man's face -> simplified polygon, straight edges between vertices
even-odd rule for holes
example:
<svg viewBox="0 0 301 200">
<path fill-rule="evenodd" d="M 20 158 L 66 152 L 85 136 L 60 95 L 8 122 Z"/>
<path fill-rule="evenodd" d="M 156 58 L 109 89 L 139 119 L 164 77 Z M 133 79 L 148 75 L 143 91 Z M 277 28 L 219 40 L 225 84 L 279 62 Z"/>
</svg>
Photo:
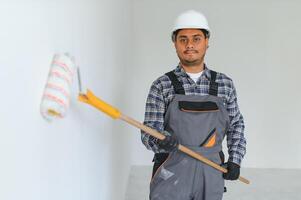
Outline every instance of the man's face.
<svg viewBox="0 0 301 200">
<path fill-rule="evenodd" d="M 206 38 L 204 34 L 201 30 L 197 29 L 183 29 L 178 32 L 176 39 L 174 43 L 178 57 L 183 65 L 188 67 L 191 66 L 196 66 L 202 64 L 204 59 L 208 44 L 208 38 Z"/>
</svg>

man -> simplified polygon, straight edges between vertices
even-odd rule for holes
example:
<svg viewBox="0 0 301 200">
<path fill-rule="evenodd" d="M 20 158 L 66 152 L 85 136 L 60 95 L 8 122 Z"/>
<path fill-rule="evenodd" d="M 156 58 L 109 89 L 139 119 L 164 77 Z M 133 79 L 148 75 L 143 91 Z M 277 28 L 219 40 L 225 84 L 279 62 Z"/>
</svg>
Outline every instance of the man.
<svg viewBox="0 0 301 200">
<path fill-rule="evenodd" d="M 209 69 L 204 61 L 210 35 L 210 30 L 205 16 L 195 11 L 188 11 L 183 13 L 176 19 L 174 28 L 172 32 L 172 40 L 180 61 L 176 69 L 160 77 L 153 82 L 147 99 L 144 124 L 165 134 L 166 138 L 162 141 L 142 132 L 142 141 L 147 148 L 155 151 L 153 176 L 150 186 L 150 200 L 222 200 L 224 189 L 224 179 L 231 180 L 238 179 L 240 172 L 240 166 L 246 150 L 246 141 L 244 137 L 244 121 L 238 107 L 235 87 L 231 79 L 224 74 Z M 177 150 L 179 143 L 201 154 L 211 160 L 222 165 L 224 161 L 222 150 L 222 142 L 225 136 L 227 137 L 227 144 L 229 156 L 228 161 L 224 166 L 228 169 L 227 173 L 223 174 L 217 170 Z"/>
</svg>

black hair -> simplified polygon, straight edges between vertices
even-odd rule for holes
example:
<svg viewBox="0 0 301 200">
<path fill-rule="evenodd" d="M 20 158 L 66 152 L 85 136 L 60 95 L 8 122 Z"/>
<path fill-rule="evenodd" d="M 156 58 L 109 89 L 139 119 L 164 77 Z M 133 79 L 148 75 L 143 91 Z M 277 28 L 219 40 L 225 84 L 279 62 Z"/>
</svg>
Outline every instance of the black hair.
<svg viewBox="0 0 301 200">
<path fill-rule="evenodd" d="M 176 38 L 180 30 L 181 30 L 183 29 L 179 29 L 175 31 L 172 33 L 172 41 L 175 42 L 176 40 Z M 200 29 L 203 33 L 205 37 L 205 38 L 209 38 L 210 36 L 210 34 L 208 30 L 204 29 Z"/>
</svg>

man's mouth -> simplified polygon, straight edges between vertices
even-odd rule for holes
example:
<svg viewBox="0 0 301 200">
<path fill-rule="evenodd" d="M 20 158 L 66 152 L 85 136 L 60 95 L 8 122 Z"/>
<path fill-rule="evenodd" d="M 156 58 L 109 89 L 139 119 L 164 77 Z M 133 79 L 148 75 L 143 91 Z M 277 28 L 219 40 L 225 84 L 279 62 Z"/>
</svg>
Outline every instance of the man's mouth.
<svg viewBox="0 0 301 200">
<path fill-rule="evenodd" d="M 194 54 L 198 52 L 194 50 L 193 50 L 187 50 L 183 52 L 186 54 Z"/>
</svg>

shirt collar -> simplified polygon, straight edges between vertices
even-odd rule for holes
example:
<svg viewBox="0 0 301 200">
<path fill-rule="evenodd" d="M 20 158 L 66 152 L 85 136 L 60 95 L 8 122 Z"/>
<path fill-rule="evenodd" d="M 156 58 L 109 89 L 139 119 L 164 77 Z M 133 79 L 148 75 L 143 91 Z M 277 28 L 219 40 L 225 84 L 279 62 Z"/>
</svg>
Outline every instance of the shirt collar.
<svg viewBox="0 0 301 200">
<path fill-rule="evenodd" d="M 187 73 L 185 71 L 181 65 L 180 63 L 176 68 L 175 71 L 174 71 L 177 76 L 188 77 Z M 207 79 L 210 80 L 211 77 L 210 73 L 210 69 L 206 66 L 208 65 L 204 64 L 204 71 L 201 76 L 203 76 Z"/>
</svg>

